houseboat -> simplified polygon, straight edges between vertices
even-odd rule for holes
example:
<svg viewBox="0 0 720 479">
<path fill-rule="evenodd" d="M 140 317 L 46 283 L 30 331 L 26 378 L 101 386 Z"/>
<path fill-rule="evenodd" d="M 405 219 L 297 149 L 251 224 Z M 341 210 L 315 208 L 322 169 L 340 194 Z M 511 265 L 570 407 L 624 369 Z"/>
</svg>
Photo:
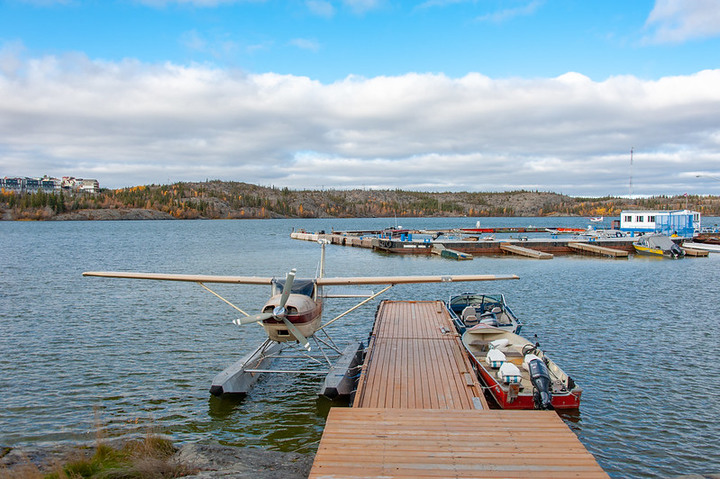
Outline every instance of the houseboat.
<svg viewBox="0 0 720 479">
<path fill-rule="evenodd" d="M 619 230 L 633 234 L 661 234 L 669 236 L 691 238 L 701 231 L 701 213 L 689 210 L 622 210 L 620 217 L 620 221 Z"/>
</svg>

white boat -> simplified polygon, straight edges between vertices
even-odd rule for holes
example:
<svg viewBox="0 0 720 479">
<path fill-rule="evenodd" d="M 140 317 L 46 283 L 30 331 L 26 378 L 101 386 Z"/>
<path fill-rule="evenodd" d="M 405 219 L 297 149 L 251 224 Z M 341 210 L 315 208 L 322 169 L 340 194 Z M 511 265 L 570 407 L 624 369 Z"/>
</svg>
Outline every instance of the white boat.
<svg viewBox="0 0 720 479">
<path fill-rule="evenodd" d="M 712 252 L 716 253 L 720 253 L 720 245 L 707 243 L 685 242 L 681 245 L 684 248 L 699 250 Z"/>
<path fill-rule="evenodd" d="M 602 222 L 604 221 L 604 217 L 600 216 L 601 217 L 592 217 L 588 219 L 592 222 Z"/>
</svg>

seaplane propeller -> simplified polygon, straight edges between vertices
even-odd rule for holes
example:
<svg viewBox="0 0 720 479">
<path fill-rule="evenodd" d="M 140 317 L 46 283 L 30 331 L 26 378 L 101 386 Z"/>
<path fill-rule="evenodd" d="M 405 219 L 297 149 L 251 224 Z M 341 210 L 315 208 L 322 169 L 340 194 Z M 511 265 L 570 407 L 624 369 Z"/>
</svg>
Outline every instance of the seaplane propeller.
<svg viewBox="0 0 720 479">
<path fill-rule="evenodd" d="M 292 322 L 287 317 L 287 311 L 285 307 L 291 292 L 297 269 L 293 269 L 287 274 L 279 304 L 274 308 L 272 312 L 268 312 L 237 319 L 233 321 L 237 326 L 273 319 L 283 322 L 290 332 L 308 352 L 311 348 L 308 340 Z"/>
</svg>

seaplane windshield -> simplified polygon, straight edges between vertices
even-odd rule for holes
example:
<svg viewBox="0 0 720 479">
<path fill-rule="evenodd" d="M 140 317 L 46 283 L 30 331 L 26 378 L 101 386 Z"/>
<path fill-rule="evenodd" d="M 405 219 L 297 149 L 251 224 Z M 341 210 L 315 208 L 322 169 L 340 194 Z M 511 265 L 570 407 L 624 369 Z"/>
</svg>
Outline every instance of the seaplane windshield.
<svg viewBox="0 0 720 479">
<path fill-rule="evenodd" d="M 308 280 L 304 279 L 295 279 L 292 285 L 291 289 L 291 293 L 304 295 L 309 297 L 313 296 L 315 288 L 315 281 L 311 279 Z M 276 294 L 282 294 L 286 280 L 284 279 L 274 279 L 272 282 Z"/>
</svg>

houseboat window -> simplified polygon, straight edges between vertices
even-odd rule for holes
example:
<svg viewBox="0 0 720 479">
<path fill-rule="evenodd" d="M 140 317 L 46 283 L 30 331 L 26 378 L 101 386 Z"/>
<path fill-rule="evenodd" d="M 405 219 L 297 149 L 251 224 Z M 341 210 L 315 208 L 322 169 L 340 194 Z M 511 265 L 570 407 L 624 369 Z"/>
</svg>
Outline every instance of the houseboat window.
<svg viewBox="0 0 720 479">
<path fill-rule="evenodd" d="M 655 216 L 649 216 L 648 218 L 648 222 L 655 222 Z"/>
<path fill-rule="evenodd" d="M 626 215 L 628 216 L 625 216 L 625 220 L 626 222 L 630 222 L 632 221 L 632 217 L 630 215 Z"/>
<path fill-rule="evenodd" d="M 636 216 L 636 222 L 644 222 L 644 216 Z"/>
</svg>

